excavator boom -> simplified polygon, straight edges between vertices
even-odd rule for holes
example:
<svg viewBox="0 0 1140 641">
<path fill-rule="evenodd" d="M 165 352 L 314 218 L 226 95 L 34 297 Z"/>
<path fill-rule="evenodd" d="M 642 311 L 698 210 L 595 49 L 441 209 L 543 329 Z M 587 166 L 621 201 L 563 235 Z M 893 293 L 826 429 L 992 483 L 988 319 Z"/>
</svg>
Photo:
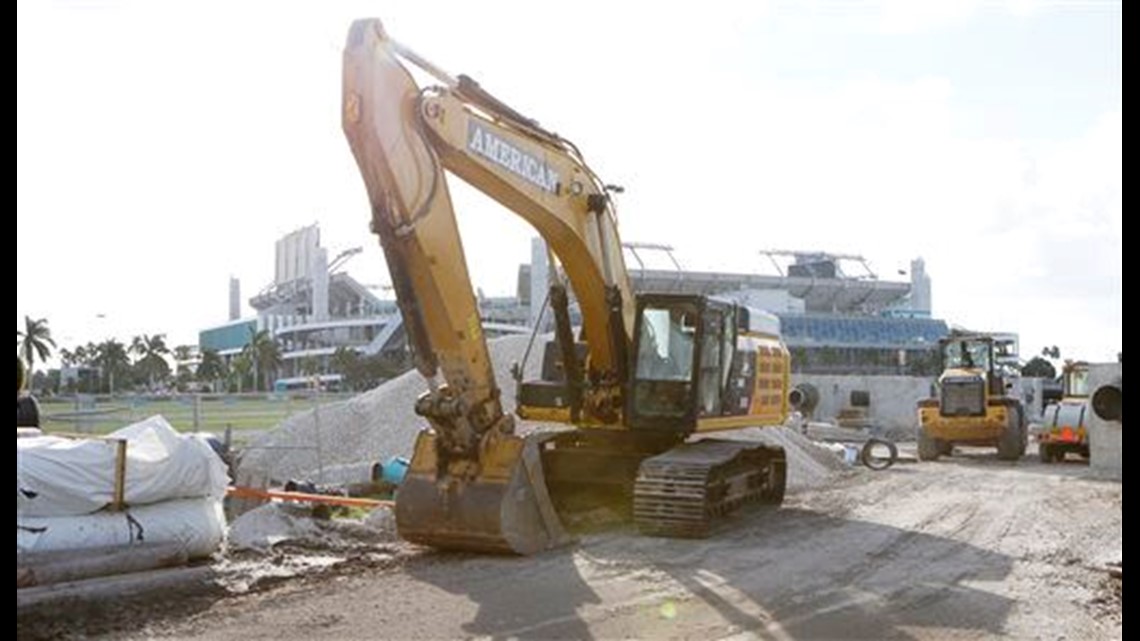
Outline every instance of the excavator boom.
<svg viewBox="0 0 1140 641">
<path fill-rule="evenodd" d="M 401 488 L 395 515 L 403 538 L 436 546 L 528 553 L 567 541 L 546 492 L 536 440 L 515 436 L 512 416 L 503 413 L 443 169 L 447 169 L 492 196 L 535 226 L 560 258 L 579 298 L 590 341 L 590 373 L 603 387 L 620 385 L 633 309 L 612 211 L 597 179 L 560 139 L 496 100 L 467 78 L 454 79 L 387 36 L 378 20 L 359 20 L 352 25 L 344 54 L 342 125 L 364 179 L 372 210 L 372 230 L 380 238 L 418 371 L 428 380 L 429 390 L 415 405 L 432 427 L 419 435 L 409 474 Z M 421 90 L 403 62 L 408 61 L 440 79 L 443 85 Z M 618 409 L 591 404 L 612 420 Z M 612 392 L 598 398 L 617 398 Z"/>
</svg>

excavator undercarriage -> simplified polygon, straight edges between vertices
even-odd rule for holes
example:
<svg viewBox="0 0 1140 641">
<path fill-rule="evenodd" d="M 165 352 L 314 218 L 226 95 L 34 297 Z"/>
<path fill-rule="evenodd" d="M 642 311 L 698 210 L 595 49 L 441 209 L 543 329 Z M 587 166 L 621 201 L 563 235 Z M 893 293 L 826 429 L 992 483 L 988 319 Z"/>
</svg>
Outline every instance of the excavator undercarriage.
<svg viewBox="0 0 1140 641">
<path fill-rule="evenodd" d="M 603 507 L 608 515 L 632 520 L 639 530 L 647 535 L 696 538 L 712 534 L 720 518 L 750 503 L 777 506 L 782 503 L 786 482 L 786 462 L 783 448 L 746 441 L 703 439 L 671 445 L 677 439 L 647 439 L 637 443 L 621 434 L 596 435 L 584 430 L 567 430 L 501 438 L 483 452 L 483 469 L 475 478 L 440 480 L 433 434 L 426 430 L 419 435 L 412 464 L 400 490 L 395 510 L 400 535 L 409 541 L 439 548 L 502 553 L 531 554 L 570 543 L 574 539 L 568 528 L 590 524 L 592 513 Z"/>
<path fill-rule="evenodd" d="M 680 537 L 705 537 L 714 527 L 717 519 L 748 503 L 778 505 L 782 503 L 786 484 L 786 461 L 784 448 L 737 441 L 707 439 L 684 444 L 657 456 L 647 459 L 642 463 L 634 486 L 633 505 L 633 518 L 640 531 L 647 534 Z"/>
</svg>

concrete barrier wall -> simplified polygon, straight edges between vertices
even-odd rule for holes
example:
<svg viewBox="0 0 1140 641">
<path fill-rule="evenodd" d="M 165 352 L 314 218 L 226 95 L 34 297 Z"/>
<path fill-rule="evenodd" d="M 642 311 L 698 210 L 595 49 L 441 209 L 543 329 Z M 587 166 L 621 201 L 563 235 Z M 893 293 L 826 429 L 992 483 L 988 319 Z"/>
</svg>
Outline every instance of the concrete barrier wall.
<svg viewBox="0 0 1140 641">
<path fill-rule="evenodd" d="M 1026 411 L 1027 420 L 1031 422 L 1039 422 L 1043 419 L 1044 399 L 1044 379 L 1038 378 L 1020 378 L 1021 388 L 1021 395 Z"/>
<path fill-rule="evenodd" d="M 850 407 L 850 395 L 852 391 L 867 391 L 870 397 L 868 413 L 875 432 L 900 438 L 904 436 L 913 438 L 916 432 L 916 404 L 918 400 L 928 397 L 933 379 L 929 377 L 895 376 L 865 376 L 792 374 L 792 386 L 805 381 L 819 389 L 820 399 L 813 416 L 815 420 L 834 421 L 841 410 Z"/>
<path fill-rule="evenodd" d="M 917 428 L 916 404 L 918 400 L 929 397 L 934 377 L 792 374 L 792 386 L 805 381 L 816 386 L 820 393 L 820 401 L 814 413 L 814 420 L 834 421 L 841 410 L 850 407 L 850 392 L 856 390 L 867 391 L 870 395 L 869 414 L 877 434 L 891 434 L 895 438 L 915 437 Z M 1021 378 L 1021 398 L 1026 402 L 1027 420 L 1040 421 L 1042 407 L 1042 380 Z"/>
<path fill-rule="evenodd" d="M 1090 406 L 1087 412 L 1090 450 L 1090 466 L 1099 475 L 1122 480 L 1122 422 L 1105 421 L 1097 417 Z M 1102 385 L 1110 383 L 1122 377 L 1122 367 L 1120 363 L 1090 364 L 1089 382 L 1090 391 L 1094 391 Z"/>
</svg>

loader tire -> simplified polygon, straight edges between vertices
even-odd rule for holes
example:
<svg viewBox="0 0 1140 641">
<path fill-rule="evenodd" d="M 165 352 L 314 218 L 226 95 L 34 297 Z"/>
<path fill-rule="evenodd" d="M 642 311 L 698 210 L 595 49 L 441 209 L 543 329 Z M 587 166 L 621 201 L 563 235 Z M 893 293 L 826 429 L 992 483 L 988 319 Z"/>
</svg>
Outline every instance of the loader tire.
<svg viewBox="0 0 1140 641">
<path fill-rule="evenodd" d="M 1026 453 L 1029 441 L 1029 427 L 1024 406 L 1018 403 L 1017 408 L 1017 415 L 1020 434 L 1019 457 L 1024 456 Z M 1060 457 L 1063 458 L 1063 452 Z"/>
<path fill-rule="evenodd" d="M 923 427 L 920 427 L 918 433 L 918 459 L 924 461 L 934 461 L 938 459 L 941 454 L 941 441 L 928 435 Z"/>
<path fill-rule="evenodd" d="M 997 458 L 1006 461 L 1015 461 L 1020 459 L 1026 448 L 1026 433 L 1021 424 L 1020 412 L 1015 410 L 1007 413 L 1007 422 L 997 443 Z"/>
<path fill-rule="evenodd" d="M 1053 446 L 1048 443 L 1039 443 L 1039 459 L 1041 463 L 1049 464 L 1054 462 Z"/>
</svg>

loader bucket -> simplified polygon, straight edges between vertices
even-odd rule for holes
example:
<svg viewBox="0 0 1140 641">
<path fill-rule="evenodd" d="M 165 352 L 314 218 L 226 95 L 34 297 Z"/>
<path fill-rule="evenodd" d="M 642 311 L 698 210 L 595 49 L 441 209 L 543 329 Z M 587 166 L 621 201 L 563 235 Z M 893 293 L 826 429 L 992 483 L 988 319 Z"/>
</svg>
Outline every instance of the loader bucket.
<svg viewBox="0 0 1140 641">
<path fill-rule="evenodd" d="M 565 531 L 549 497 L 544 479 L 540 455 L 541 437 L 504 436 L 484 449 L 480 456 L 481 472 L 475 479 L 469 481 L 437 476 L 435 434 L 426 430 L 419 433 L 409 469 L 396 494 L 395 513 L 398 533 L 404 540 L 437 548 L 526 555 L 569 544 L 573 539 Z"/>
</svg>

